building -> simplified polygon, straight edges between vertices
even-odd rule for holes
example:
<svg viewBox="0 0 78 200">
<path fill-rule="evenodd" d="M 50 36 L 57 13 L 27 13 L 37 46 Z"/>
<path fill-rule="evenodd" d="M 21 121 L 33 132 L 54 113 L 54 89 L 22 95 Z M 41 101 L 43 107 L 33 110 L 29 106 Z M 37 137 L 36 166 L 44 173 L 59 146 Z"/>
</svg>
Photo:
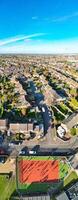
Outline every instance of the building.
<svg viewBox="0 0 78 200">
<path fill-rule="evenodd" d="M 22 133 L 27 134 L 25 133 L 30 133 L 30 131 L 33 131 L 33 123 L 10 123 L 9 126 L 9 131 L 13 133 Z"/>
<path fill-rule="evenodd" d="M 69 199 L 66 193 L 64 192 L 63 192 L 55 198 L 57 199 L 55 200 L 69 200 Z"/>
<path fill-rule="evenodd" d="M 6 119 L 0 119 L 0 131 L 5 132 L 7 129 L 8 124 L 8 120 Z"/>
<path fill-rule="evenodd" d="M 60 138 L 63 138 L 65 134 L 65 131 L 63 127 L 61 126 L 59 126 L 57 130 L 57 133 Z"/>
<path fill-rule="evenodd" d="M 66 193 L 70 200 L 78 200 L 78 181 L 72 185 L 66 192 Z"/>
<path fill-rule="evenodd" d="M 73 184 L 72 183 L 72 187 L 71 185 L 68 189 L 65 189 L 67 190 L 63 192 L 55 198 L 57 199 L 55 200 L 78 200 L 78 181 Z"/>
<path fill-rule="evenodd" d="M 33 131 L 33 123 L 29 123 L 28 122 L 27 127 L 28 132 Z"/>
<path fill-rule="evenodd" d="M 74 112 L 73 114 L 68 117 L 68 118 L 63 121 L 61 125 L 65 130 L 67 132 L 68 131 L 77 124 L 78 124 L 78 112 Z"/>
<path fill-rule="evenodd" d="M 63 138 L 67 132 L 69 132 L 73 126 L 74 127 L 77 123 L 78 125 L 78 111 L 76 112 L 75 112 L 67 118 L 63 120 L 64 121 L 60 124 L 62 125 L 58 127 L 57 132 L 58 136 L 61 138 Z"/>
</svg>

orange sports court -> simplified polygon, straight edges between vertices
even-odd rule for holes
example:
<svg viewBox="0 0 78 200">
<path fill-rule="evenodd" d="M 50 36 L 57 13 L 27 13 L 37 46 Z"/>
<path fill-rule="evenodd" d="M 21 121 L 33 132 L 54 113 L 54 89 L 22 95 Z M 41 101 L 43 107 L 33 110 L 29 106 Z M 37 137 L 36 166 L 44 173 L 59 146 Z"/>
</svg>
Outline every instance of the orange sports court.
<svg viewBox="0 0 78 200">
<path fill-rule="evenodd" d="M 24 160 L 20 160 L 19 163 L 19 180 L 21 184 L 25 184 L 38 183 L 51 182 L 59 180 L 59 164 L 58 160 L 28 160 L 22 159 Z"/>
</svg>

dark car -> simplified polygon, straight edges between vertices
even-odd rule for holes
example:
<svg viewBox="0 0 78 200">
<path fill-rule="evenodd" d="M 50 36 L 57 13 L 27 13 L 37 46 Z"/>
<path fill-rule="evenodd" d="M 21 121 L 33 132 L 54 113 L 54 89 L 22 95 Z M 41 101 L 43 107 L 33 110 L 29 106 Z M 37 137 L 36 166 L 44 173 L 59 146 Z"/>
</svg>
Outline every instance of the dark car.
<svg viewBox="0 0 78 200">
<path fill-rule="evenodd" d="M 0 157 L 0 163 L 4 163 L 5 161 L 4 157 Z"/>
<path fill-rule="evenodd" d="M 19 155 L 26 155 L 28 152 L 28 147 L 24 147 L 19 153 Z"/>
</svg>

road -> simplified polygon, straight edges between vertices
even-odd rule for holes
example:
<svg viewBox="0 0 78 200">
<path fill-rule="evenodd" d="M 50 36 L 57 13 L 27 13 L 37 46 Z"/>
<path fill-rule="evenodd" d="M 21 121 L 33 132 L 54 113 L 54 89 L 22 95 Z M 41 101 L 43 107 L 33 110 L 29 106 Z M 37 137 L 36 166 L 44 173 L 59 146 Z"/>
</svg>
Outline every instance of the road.
<svg viewBox="0 0 78 200">
<path fill-rule="evenodd" d="M 78 147 L 77 149 L 67 148 L 67 149 L 63 147 L 64 148 L 60 148 L 56 147 L 57 148 L 53 147 L 54 148 L 50 147 L 48 149 L 47 145 L 46 148 L 39 145 L 29 146 L 23 145 L 19 146 L 17 146 L 12 148 L 12 152 L 11 150 L 10 156 L 15 158 L 15 157 L 19 155 L 20 150 L 21 150 L 25 151 L 25 153 L 21 155 L 29 155 L 44 156 L 70 156 L 75 154 L 78 153 Z M 30 151 L 35 152 L 37 153 L 34 153 L 30 154 Z M 38 148 L 36 147 L 38 146 Z M 25 149 L 26 147 L 26 150 Z"/>
<path fill-rule="evenodd" d="M 55 131 L 53 127 L 52 129 L 52 122 L 51 124 L 52 120 L 52 117 L 50 111 L 46 105 L 43 106 L 45 110 L 45 112 L 42 112 L 43 119 L 44 123 L 44 131 L 46 139 L 47 144 L 48 146 L 52 144 L 53 142 L 54 137 L 55 135 Z M 44 142 L 43 141 L 43 143 L 44 143 Z"/>
</svg>

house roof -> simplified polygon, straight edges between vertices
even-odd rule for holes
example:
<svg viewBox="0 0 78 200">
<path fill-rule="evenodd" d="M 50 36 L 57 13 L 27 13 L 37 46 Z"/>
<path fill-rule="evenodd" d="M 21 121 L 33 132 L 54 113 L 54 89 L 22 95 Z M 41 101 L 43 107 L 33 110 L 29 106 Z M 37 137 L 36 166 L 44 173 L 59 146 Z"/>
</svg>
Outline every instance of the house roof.
<svg viewBox="0 0 78 200">
<path fill-rule="evenodd" d="M 77 200 L 78 198 L 78 181 L 72 185 L 67 191 L 67 195 L 69 196 L 70 199 L 72 196 L 72 200 Z"/>
<path fill-rule="evenodd" d="M 33 123 L 28 123 L 28 127 L 27 125 L 28 129 L 28 131 L 32 131 L 33 129 Z"/>
<path fill-rule="evenodd" d="M 31 123 L 26 124 L 28 123 L 11 123 L 9 127 L 10 127 L 10 131 L 19 132 L 25 132 L 33 130 L 33 124 Z"/>
<path fill-rule="evenodd" d="M 69 200 L 69 199 L 66 193 L 64 192 L 63 192 L 55 198 L 57 199 L 55 200 Z"/>
<path fill-rule="evenodd" d="M 6 129 L 7 125 L 7 121 L 8 123 L 7 119 L 0 119 L 0 129 Z"/>
<path fill-rule="evenodd" d="M 24 130 L 22 131 L 27 131 L 27 124 L 19 124 L 19 130 L 21 131 Z"/>
</svg>

